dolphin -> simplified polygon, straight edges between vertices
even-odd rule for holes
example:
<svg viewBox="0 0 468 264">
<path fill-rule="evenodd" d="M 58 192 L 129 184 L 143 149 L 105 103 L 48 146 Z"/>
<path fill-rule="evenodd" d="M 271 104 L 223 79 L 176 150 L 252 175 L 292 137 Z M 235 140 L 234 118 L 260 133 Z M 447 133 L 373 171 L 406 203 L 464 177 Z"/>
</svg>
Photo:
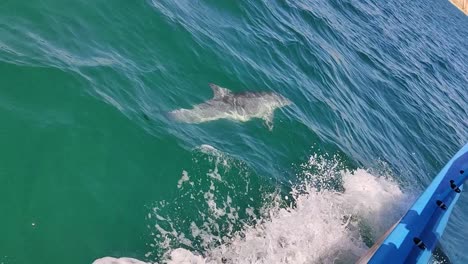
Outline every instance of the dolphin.
<svg viewBox="0 0 468 264">
<path fill-rule="evenodd" d="M 213 98 L 203 103 L 196 105 L 191 109 L 179 109 L 169 112 L 169 116 L 180 122 L 190 123 L 195 124 L 212 121 L 220 119 L 226 119 L 244 122 L 248 121 L 253 118 L 260 118 L 264 120 L 266 125 L 271 129 L 272 127 L 273 114 L 275 109 L 286 106 L 291 104 L 291 101 L 279 94 L 271 92 L 250 92 L 234 93 L 226 88 L 211 83 L 209 84 L 214 94 Z"/>
</svg>

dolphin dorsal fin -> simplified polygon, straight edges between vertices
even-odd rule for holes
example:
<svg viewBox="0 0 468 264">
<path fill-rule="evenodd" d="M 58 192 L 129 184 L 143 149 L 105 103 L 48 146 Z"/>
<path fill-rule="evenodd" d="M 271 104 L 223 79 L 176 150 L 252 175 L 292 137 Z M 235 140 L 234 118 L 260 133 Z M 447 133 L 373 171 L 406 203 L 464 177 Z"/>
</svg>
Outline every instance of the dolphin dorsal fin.
<svg viewBox="0 0 468 264">
<path fill-rule="evenodd" d="M 210 83 L 209 86 L 210 86 L 212 90 L 214 95 L 214 99 L 219 99 L 224 97 L 232 93 L 230 90 L 219 86 L 212 83 Z"/>
</svg>

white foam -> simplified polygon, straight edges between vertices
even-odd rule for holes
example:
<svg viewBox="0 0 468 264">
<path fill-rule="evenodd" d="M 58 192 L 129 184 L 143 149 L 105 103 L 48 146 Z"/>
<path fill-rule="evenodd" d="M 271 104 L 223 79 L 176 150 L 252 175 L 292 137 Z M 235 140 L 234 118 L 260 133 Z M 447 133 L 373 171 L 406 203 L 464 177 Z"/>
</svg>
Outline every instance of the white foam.
<svg viewBox="0 0 468 264">
<path fill-rule="evenodd" d="M 314 187 L 308 186 L 299 193 L 294 194 L 294 206 L 283 207 L 278 204 L 272 207 L 267 208 L 266 215 L 261 223 L 254 226 L 246 226 L 244 230 L 234 235 L 228 242 L 207 250 L 204 259 L 200 262 L 200 255 L 183 254 L 183 260 L 198 261 L 193 263 L 221 263 L 224 259 L 228 263 L 319 263 L 352 262 L 357 260 L 368 248 L 365 244 L 362 237 L 367 236 L 374 240 L 398 219 L 408 204 L 407 197 L 394 182 L 381 177 L 376 177 L 364 170 L 358 170 L 353 174 L 347 173 L 343 176 L 345 192 L 340 192 L 325 190 L 317 192 Z M 174 263 L 181 263 L 178 255 L 174 255 L 171 251 L 170 259 Z"/>
<path fill-rule="evenodd" d="M 185 221 L 178 222 L 173 219 L 159 215 L 158 207 L 153 213 L 156 220 L 154 249 L 166 251 L 157 258 L 164 263 L 192 263 L 196 264 L 219 263 L 349 263 L 354 262 L 368 250 L 368 246 L 400 218 L 414 199 L 413 195 L 403 192 L 391 178 L 375 176 L 361 168 L 353 172 L 342 170 L 336 160 L 329 161 L 313 155 L 310 160 L 303 165 L 303 181 L 295 186 L 287 198 L 277 192 L 266 194 L 263 207 L 259 210 L 249 206 L 240 208 L 229 195 L 220 197 L 221 192 L 216 192 L 226 180 L 225 174 L 219 179 L 205 178 L 211 182 L 201 197 L 192 197 L 199 204 L 207 204 L 199 212 L 202 224 L 191 221 L 189 230 L 181 230 L 177 224 Z M 218 172 L 218 167 L 224 165 L 220 156 L 215 150 L 214 168 L 210 170 Z M 242 210 L 252 221 L 238 217 Z M 337 182 L 341 182 L 341 188 L 330 188 Z M 204 147 L 209 152 L 214 152 L 212 148 Z M 108 264 L 113 262 L 100 262 Z"/>
<path fill-rule="evenodd" d="M 198 148 L 200 151 L 206 154 L 216 155 L 219 156 L 220 151 L 218 150 L 214 147 L 210 145 L 206 144 L 203 144 L 198 147 Z"/>
<path fill-rule="evenodd" d="M 132 258 L 118 258 L 108 257 L 104 257 L 96 260 L 91 264 L 150 264 L 139 260 Z"/>
<path fill-rule="evenodd" d="M 189 181 L 189 179 L 188 172 L 184 170 L 182 172 L 182 177 L 179 179 L 177 187 L 180 189 L 182 187 L 183 183 Z"/>
<path fill-rule="evenodd" d="M 170 259 L 165 263 L 170 264 L 204 264 L 205 262 L 204 258 L 200 256 L 194 254 L 186 249 L 179 248 L 172 251 Z"/>
</svg>

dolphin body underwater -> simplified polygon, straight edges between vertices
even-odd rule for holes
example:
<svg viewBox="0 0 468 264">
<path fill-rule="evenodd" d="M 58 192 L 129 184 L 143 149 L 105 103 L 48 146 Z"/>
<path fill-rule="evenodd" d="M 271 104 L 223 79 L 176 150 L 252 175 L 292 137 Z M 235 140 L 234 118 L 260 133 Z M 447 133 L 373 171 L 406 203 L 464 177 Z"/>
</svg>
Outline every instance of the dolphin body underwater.
<svg viewBox="0 0 468 264">
<path fill-rule="evenodd" d="M 178 109 L 168 113 L 170 117 L 180 122 L 191 123 L 196 124 L 221 119 L 226 119 L 244 122 L 248 121 L 253 118 L 260 118 L 264 120 L 266 125 L 271 129 L 272 127 L 273 114 L 275 109 L 286 106 L 291 104 L 291 101 L 279 94 L 271 92 L 250 92 L 234 93 L 227 89 L 211 83 L 209 85 L 213 91 L 214 97 L 206 102 L 196 105 L 191 109 Z"/>
</svg>

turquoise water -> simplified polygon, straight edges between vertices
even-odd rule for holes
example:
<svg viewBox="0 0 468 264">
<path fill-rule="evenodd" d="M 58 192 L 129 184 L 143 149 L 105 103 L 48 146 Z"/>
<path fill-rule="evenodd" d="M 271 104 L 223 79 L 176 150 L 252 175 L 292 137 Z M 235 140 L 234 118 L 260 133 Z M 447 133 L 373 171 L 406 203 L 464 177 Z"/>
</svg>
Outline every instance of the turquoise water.
<svg viewBox="0 0 468 264">
<path fill-rule="evenodd" d="M 275 219 L 286 219 L 279 212 L 293 201 L 291 212 L 317 211 L 314 216 L 318 224 L 299 230 L 311 220 L 310 215 L 298 213 L 282 232 L 314 230 L 308 243 L 318 250 L 312 259 L 300 248 L 292 248 L 307 261 L 329 263 L 334 241 L 327 244 L 325 234 L 341 228 L 342 224 L 327 226 L 334 219 L 354 219 L 356 230 L 345 237 L 356 241 L 349 255 L 344 243 L 342 262 L 351 262 L 391 224 L 362 212 L 337 214 L 329 219 L 328 205 L 335 203 L 348 207 L 339 197 L 326 192 L 313 194 L 305 186 L 319 179 L 332 189 L 344 193 L 361 183 L 372 189 L 383 190 L 374 197 L 352 195 L 354 202 L 374 200 L 381 216 L 391 211 L 390 222 L 397 220 L 407 203 L 424 188 L 457 150 L 468 141 L 468 19 L 447 1 L 304 1 L 94 1 L 44 1 L 3 1 L 0 5 L 0 184 L 0 263 L 88 263 L 105 256 L 137 258 L 149 262 L 166 262 L 172 251 L 181 248 L 215 260 L 220 248 L 237 249 L 258 223 L 275 223 Z M 293 104 L 275 111 L 271 130 L 258 118 L 245 122 L 220 120 L 198 124 L 185 124 L 167 117 L 167 112 L 199 104 L 213 97 L 208 83 L 215 83 L 236 92 L 274 92 L 288 98 Z M 453 263 L 468 263 L 465 243 L 468 209 L 468 196 L 462 195 L 440 245 Z M 289 248 L 296 236 L 292 234 L 278 240 L 279 248 Z M 231 250 L 231 259 L 248 259 L 248 252 Z M 346 170 L 354 171 L 358 182 L 348 179 Z M 266 245 L 257 243 L 250 246 L 261 251 Z M 318 251 L 320 243 L 331 246 Z M 303 197 L 309 197 L 315 205 L 308 204 Z M 299 197 L 289 193 L 299 188 Z"/>
</svg>

